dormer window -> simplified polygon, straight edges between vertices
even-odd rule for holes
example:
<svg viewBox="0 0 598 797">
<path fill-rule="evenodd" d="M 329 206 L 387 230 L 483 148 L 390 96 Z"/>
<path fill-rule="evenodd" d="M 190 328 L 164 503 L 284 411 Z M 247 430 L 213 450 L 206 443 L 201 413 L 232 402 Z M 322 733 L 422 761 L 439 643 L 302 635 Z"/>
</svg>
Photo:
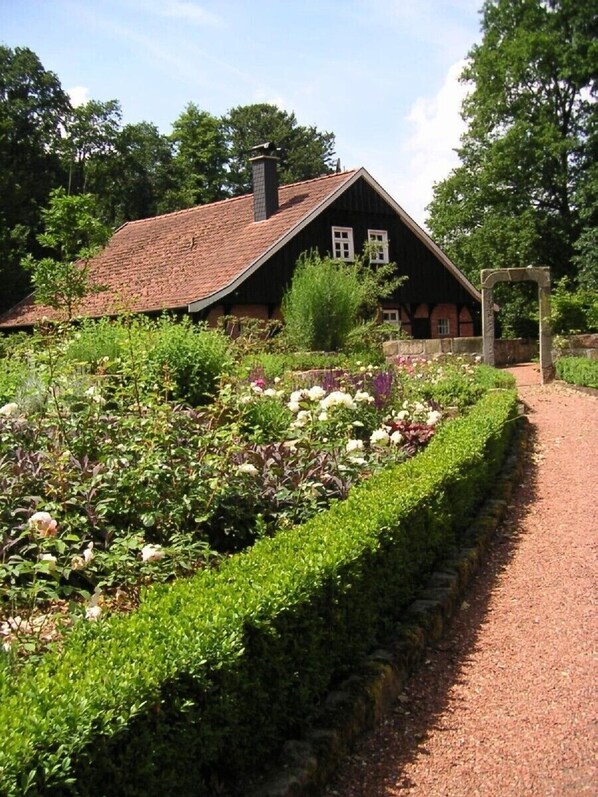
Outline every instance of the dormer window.
<svg viewBox="0 0 598 797">
<path fill-rule="evenodd" d="M 354 261 L 354 256 L 353 228 L 348 227 L 332 227 L 332 249 L 334 258 L 346 261 Z"/>
<path fill-rule="evenodd" d="M 389 263 L 389 251 L 388 234 L 386 230 L 368 230 L 368 239 L 370 246 L 370 263 Z"/>
</svg>

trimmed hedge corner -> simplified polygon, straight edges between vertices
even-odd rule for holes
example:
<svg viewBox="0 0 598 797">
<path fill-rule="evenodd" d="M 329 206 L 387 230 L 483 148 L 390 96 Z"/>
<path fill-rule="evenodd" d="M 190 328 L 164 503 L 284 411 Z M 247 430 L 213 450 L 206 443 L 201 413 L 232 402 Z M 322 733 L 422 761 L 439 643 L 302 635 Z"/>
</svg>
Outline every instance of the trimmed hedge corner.
<svg viewBox="0 0 598 797">
<path fill-rule="evenodd" d="M 54 795 L 206 795 L 214 793 L 217 779 L 234 780 L 262 764 L 282 740 L 297 733 L 307 724 L 327 689 L 357 657 L 363 655 L 406 605 L 437 558 L 459 539 L 502 464 L 516 418 L 516 394 L 510 390 L 490 391 L 467 415 L 446 425 L 419 457 L 376 475 L 352 491 L 349 498 L 301 526 L 257 543 L 250 551 L 227 560 L 217 572 L 203 572 L 191 579 L 150 589 L 137 612 L 74 631 L 61 654 L 50 653 L 38 666 L 25 667 L 16 680 L 0 682 L 0 795 Z"/>
</svg>

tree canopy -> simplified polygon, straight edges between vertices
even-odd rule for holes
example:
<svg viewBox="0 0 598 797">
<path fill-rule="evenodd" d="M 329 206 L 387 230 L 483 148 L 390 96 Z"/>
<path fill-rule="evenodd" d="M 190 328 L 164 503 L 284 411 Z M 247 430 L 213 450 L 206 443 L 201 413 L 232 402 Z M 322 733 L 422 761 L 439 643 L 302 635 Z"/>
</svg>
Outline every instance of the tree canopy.
<svg viewBox="0 0 598 797">
<path fill-rule="evenodd" d="M 24 297 L 31 287 L 31 274 L 21 265 L 26 252 L 38 263 L 45 253 L 40 237 L 51 192 L 62 187 L 69 196 L 93 195 L 94 206 L 103 224 L 113 228 L 130 221 L 209 202 L 251 191 L 249 160 L 251 147 L 272 139 L 281 148 L 280 183 L 312 178 L 330 171 L 335 135 L 298 124 L 295 115 L 264 103 L 236 107 L 220 118 L 190 102 L 173 123 L 171 134 L 161 133 L 151 121 L 122 125 L 122 109 L 117 99 L 105 101 L 92 100 L 73 108 L 56 75 L 44 68 L 36 54 L 29 49 L 0 46 L 0 257 L 0 313 Z"/>
<path fill-rule="evenodd" d="M 40 209 L 47 204 L 49 192 L 61 182 L 60 140 L 70 108 L 70 103 L 55 74 L 44 69 L 38 57 L 30 49 L 0 46 L 0 282 L 3 287 L 0 297 L 0 311 L 22 298 L 28 287 L 28 278 L 19 263 L 27 251 L 39 252 L 36 236 L 40 228 Z"/>
<path fill-rule="evenodd" d="M 479 271 L 487 267 L 550 266 L 553 278 L 572 277 L 575 281 L 583 272 L 588 283 L 596 272 L 596 200 L 597 196 L 596 153 L 596 65 L 598 61 L 597 16 L 594 0 L 486 0 L 482 8 L 482 41 L 472 49 L 461 79 L 472 86 L 461 111 L 468 126 L 458 151 L 460 164 L 447 178 L 435 186 L 428 225 L 436 240 L 474 283 L 479 284 Z"/>
<path fill-rule="evenodd" d="M 270 104 L 260 103 L 232 108 L 223 120 L 229 152 L 227 184 L 231 194 L 236 195 L 251 192 L 251 170 L 249 162 L 251 148 L 268 141 L 274 142 L 280 150 L 279 181 L 284 184 L 312 178 L 333 172 L 334 138 L 332 133 L 318 131 L 316 127 L 299 125 L 294 113 L 289 113 Z"/>
</svg>

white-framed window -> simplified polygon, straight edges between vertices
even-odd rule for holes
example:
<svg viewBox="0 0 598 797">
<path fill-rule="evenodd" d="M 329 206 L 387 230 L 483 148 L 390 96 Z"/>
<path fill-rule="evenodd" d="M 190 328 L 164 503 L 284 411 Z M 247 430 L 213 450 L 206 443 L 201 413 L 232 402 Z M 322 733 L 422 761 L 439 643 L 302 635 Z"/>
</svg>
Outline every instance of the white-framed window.
<svg viewBox="0 0 598 797">
<path fill-rule="evenodd" d="M 382 319 L 384 323 L 390 324 L 400 329 L 400 315 L 398 309 L 383 309 L 382 314 Z"/>
<path fill-rule="evenodd" d="M 440 336 L 450 336 L 450 320 L 446 318 L 439 318 L 437 321 L 437 334 Z"/>
<path fill-rule="evenodd" d="M 332 227 L 332 235 L 333 257 L 345 261 L 354 261 L 354 256 L 353 228 L 349 227 Z"/>
<path fill-rule="evenodd" d="M 389 263 L 389 251 L 388 232 L 385 230 L 368 230 L 368 240 L 370 244 L 370 263 Z"/>
</svg>

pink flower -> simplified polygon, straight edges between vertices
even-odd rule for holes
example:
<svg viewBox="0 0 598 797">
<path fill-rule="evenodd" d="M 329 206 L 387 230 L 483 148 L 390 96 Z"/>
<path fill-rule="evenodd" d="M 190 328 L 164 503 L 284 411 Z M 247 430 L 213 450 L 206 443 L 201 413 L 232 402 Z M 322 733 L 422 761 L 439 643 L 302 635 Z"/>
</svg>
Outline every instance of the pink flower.
<svg viewBox="0 0 598 797">
<path fill-rule="evenodd" d="M 30 530 L 35 532 L 42 537 L 52 537 L 56 535 L 57 531 L 57 522 L 48 512 L 40 511 L 33 514 L 29 519 L 28 523 Z"/>
</svg>

